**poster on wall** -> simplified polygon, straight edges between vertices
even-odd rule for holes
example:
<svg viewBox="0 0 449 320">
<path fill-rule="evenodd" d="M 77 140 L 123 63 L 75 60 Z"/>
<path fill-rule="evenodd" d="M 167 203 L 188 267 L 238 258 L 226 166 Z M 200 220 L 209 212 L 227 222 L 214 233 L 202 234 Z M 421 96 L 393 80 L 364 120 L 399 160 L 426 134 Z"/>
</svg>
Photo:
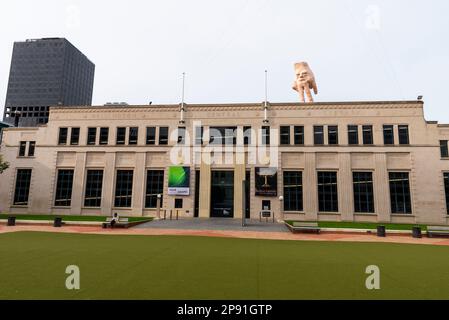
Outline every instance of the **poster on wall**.
<svg viewBox="0 0 449 320">
<path fill-rule="evenodd" d="M 190 193 L 190 167 L 174 166 L 169 167 L 168 178 L 168 195 L 183 196 L 188 196 Z"/>
<path fill-rule="evenodd" d="M 255 178 L 256 196 L 277 197 L 277 168 L 263 168 L 255 167 Z"/>
</svg>

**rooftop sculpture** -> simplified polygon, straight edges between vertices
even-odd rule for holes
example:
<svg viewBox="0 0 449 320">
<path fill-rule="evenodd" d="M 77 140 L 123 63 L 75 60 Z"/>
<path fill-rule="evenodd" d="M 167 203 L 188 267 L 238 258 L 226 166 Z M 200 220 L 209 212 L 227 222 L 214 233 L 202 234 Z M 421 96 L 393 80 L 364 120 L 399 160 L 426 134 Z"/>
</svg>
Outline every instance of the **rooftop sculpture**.
<svg viewBox="0 0 449 320">
<path fill-rule="evenodd" d="M 313 89 L 314 93 L 318 95 L 318 90 L 314 75 L 307 62 L 300 62 L 295 64 L 296 79 L 293 85 L 293 89 L 298 92 L 300 96 L 300 100 L 303 104 L 305 101 L 305 93 L 307 96 L 307 102 L 311 103 L 314 101 L 311 93 L 311 89 Z"/>
</svg>

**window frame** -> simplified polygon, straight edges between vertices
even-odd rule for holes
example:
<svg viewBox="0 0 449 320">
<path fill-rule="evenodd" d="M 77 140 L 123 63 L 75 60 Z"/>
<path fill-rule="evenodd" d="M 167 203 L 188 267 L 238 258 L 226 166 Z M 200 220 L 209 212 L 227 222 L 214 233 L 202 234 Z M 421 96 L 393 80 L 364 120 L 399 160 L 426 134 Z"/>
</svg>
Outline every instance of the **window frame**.
<svg viewBox="0 0 449 320">
<path fill-rule="evenodd" d="M 444 159 L 449 158 L 449 141 L 447 140 L 440 140 L 440 155 L 442 159 Z"/>
<path fill-rule="evenodd" d="M 317 196 L 318 204 L 318 212 L 322 214 L 330 213 L 331 214 L 338 214 L 340 207 L 338 196 L 339 198 L 338 177 L 338 171 L 319 170 L 321 171 L 317 171 L 317 184 L 318 198 Z M 325 197 L 327 192 L 329 195 L 329 190 L 324 190 L 324 185 L 322 190 L 320 190 L 320 178 L 320 174 L 335 175 L 335 182 L 330 181 L 331 188 L 335 187 L 335 192 L 331 189 L 331 200 L 330 198 L 331 204 L 323 202 L 323 206 L 322 207 L 321 197 L 320 191 L 323 191 L 324 193 L 322 196 Z M 322 182 L 323 185 L 328 182 Z"/>
<path fill-rule="evenodd" d="M 59 127 L 58 134 L 58 145 L 67 145 L 68 139 L 68 127 Z M 65 131 L 65 135 L 62 135 L 62 132 Z M 62 139 L 60 138 L 65 137 Z"/>
<path fill-rule="evenodd" d="M 126 143 L 126 134 L 127 128 L 125 127 L 117 127 L 116 130 L 116 145 L 125 145 Z M 123 135 L 123 139 L 121 139 L 122 137 Z M 120 141 L 119 139 L 120 136 Z"/>
<path fill-rule="evenodd" d="M 314 125 L 313 127 L 314 141 L 314 145 L 317 146 L 321 146 L 325 145 L 324 136 L 324 126 L 322 125 Z M 320 130 L 322 131 L 319 131 Z"/>
<path fill-rule="evenodd" d="M 134 186 L 133 187 L 134 181 L 134 169 L 119 168 L 115 170 L 114 193 L 114 203 L 113 201 L 114 208 L 121 209 L 131 209 L 133 204 Z M 126 189 L 127 193 L 126 194 L 122 192 L 118 195 L 119 188 L 118 184 L 119 172 L 127 172 L 127 173 L 131 172 L 131 181 L 130 185 L 131 187 L 130 189 Z M 124 201 L 119 201 L 117 200 L 121 197 L 129 198 L 129 204 L 127 199 Z M 127 182 L 125 183 L 129 183 L 129 178 Z"/>
<path fill-rule="evenodd" d="M 293 132 L 294 134 L 294 145 L 304 145 L 305 143 L 305 130 L 303 125 L 299 126 L 294 126 Z"/>
<path fill-rule="evenodd" d="M 102 168 L 86 168 L 86 172 L 85 183 L 83 198 L 83 207 L 86 208 L 101 208 L 103 195 L 103 189 L 105 176 L 104 172 L 106 171 Z M 100 182 L 96 181 L 97 185 L 90 190 L 88 189 L 89 187 L 89 173 L 91 172 L 101 172 L 102 177 Z M 97 205 L 91 205 L 87 203 L 91 199 L 87 199 L 88 193 L 88 191 L 94 191 L 89 193 L 89 196 L 96 197 L 93 201 L 97 201 L 98 195 L 93 193 L 97 190 L 97 192 L 99 188 L 100 189 L 99 200 L 99 204 Z M 97 186 L 100 185 L 100 188 Z"/>
<path fill-rule="evenodd" d="M 109 127 L 101 127 L 99 133 L 99 145 L 108 145 L 109 143 Z"/>
<path fill-rule="evenodd" d="M 304 190 L 303 171 L 297 170 L 286 170 L 282 172 L 283 176 L 283 196 L 284 194 L 283 208 L 284 212 L 304 212 Z M 297 173 L 299 178 L 295 177 L 300 181 L 298 185 L 292 184 L 287 184 L 286 181 L 288 175 L 292 175 Z M 294 201 L 289 201 L 289 197 L 294 194 L 296 195 Z M 291 187 L 295 190 L 291 192 L 287 192 L 287 187 Z M 295 203 L 297 207 L 292 208 Z M 294 177 L 290 177 L 291 180 Z M 295 189 L 297 188 L 300 190 Z"/>
<path fill-rule="evenodd" d="M 56 207 L 66 208 L 70 208 L 72 204 L 73 191 L 74 175 L 75 171 L 74 168 L 65 168 L 61 167 L 56 169 L 56 174 L 55 189 L 53 202 L 53 206 Z M 60 172 L 61 172 L 64 171 L 71 172 L 71 183 L 69 188 L 62 188 L 63 190 L 65 189 L 70 190 L 70 197 L 68 192 L 64 193 L 65 192 L 58 192 L 60 185 L 61 181 L 60 180 Z M 64 196 L 68 197 L 65 199 L 62 197 Z M 66 204 L 64 204 L 64 201 L 66 201 Z M 69 186 L 67 184 L 65 187 Z M 59 201 L 62 203 L 57 203 Z M 61 198 L 58 197 L 61 196 Z"/>
<path fill-rule="evenodd" d="M 362 135 L 363 145 L 374 145 L 373 125 L 363 125 L 362 128 Z M 366 133 L 369 132 L 369 134 Z M 369 141 L 366 140 L 370 139 L 369 140 Z"/>
<path fill-rule="evenodd" d="M 359 126 L 357 125 L 349 125 L 347 126 L 348 134 L 348 145 L 354 146 L 359 145 Z"/>
<path fill-rule="evenodd" d="M 354 209 L 354 213 L 359 214 L 376 214 L 375 207 L 374 182 L 374 175 L 372 171 L 353 171 L 352 177 L 353 189 Z M 370 175 L 370 181 L 362 181 L 360 180 L 356 181 L 355 177 L 362 174 L 366 175 Z M 368 185 L 367 189 L 369 189 L 364 195 L 361 190 L 356 188 L 356 183 Z M 364 210 L 363 206 L 362 197 L 364 197 L 366 201 L 366 207 Z M 357 194 L 359 195 L 357 198 Z"/>
<path fill-rule="evenodd" d="M 12 196 L 12 206 L 15 207 L 28 207 L 30 203 L 31 179 L 32 181 L 33 173 L 33 169 L 31 168 L 21 168 L 17 167 L 15 171 L 14 182 L 14 193 Z M 22 200 L 21 198 L 19 199 L 17 198 L 19 197 L 17 191 L 18 191 L 19 171 L 25 171 L 29 172 L 29 176 L 27 181 L 26 188 L 21 190 L 26 190 L 25 197 L 24 201 L 16 201 L 18 200 Z"/>
<path fill-rule="evenodd" d="M 287 146 L 291 145 L 291 126 L 284 125 L 279 127 L 279 139 L 280 145 Z"/>
<path fill-rule="evenodd" d="M 389 146 L 395 145 L 394 128 L 396 126 L 392 125 L 383 125 L 383 133 L 384 145 Z M 391 137 L 389 134 L 387 137 L 387 133 L 390 128 L 391 128 Z M 391 139 L 391 140 L 388 139 L 392 138 Z"/>
<path fill-rule="evenodd" d="M 160 126 L 162 127 L 158 127 L 159 136 L 158 141 L 158 145 L 168 145 L 169 143 L 169 127 L 167 126 Z M 165 132 L 162 132 L 163 131 Z"/>
<path fill-rule="evenodd" d="M 412 216 L 414 211 L 413 209 L 412 188 L 410 178 L 410 171 L 389 171 L 388 174 L 389 193 L 390 199 L 390 211 L 392 215 Z M 399 204 L 393 202 L 392 177 L 393 174 L 406 174 L 408 179 L 407 178 L 408 186 L 408 197 L 403 195 L 403 201 L 405 198 L 404 204 L 403 211 L 398 210 Z M 398 199 L 398 196 L 394 197 Z M 409 212 L 407 210 L 409 206 Z M 408 198 L 408 203 L 406 202 Z M 395 203 L 395 208 L 393 207 Z M 401 187 L 404 189 L 404 186 Z"/>
<path fill-rule="evenodd" d="M 409 125 L 398 125 L 398 134 L 399 144 L 402 145 L 410 145 L 410 138 L 409 129 Z M 405 128 L 405 132 L 404 130 Z M 405 133 L 405 137 L 404 135 Z"/>
<path fill-rule="evenodd" d="M 75 145 L 79 145 L 80 131 L 80 127 L 72 127 L 70 133 L 70 145 L 75 146 Z M 76 133 L 76 134 L 73 133 L 77 132 Z"/>
<path fill-rule="evenodd" d="M 328 145 L 339 145 L 339 130 L 338 125 L 328 125 L 327 127 Z"/>
<path fill-rule="evenodd" d="M 146 133 L 145 144 L 148 145 L 156 145 L 156 131 L 157 131 L 155 126 L 149 126 L 147 127 L 146 128 Z"/>
<path fill-rule="evenodd" d="M 91 145 L 96 145 L 97 132 L 97 128 L 95 127 L 88 127 L 87 130 L 86 145 L 93 146 Z"/>
<path fill-rule="evenodd" d="M 145 168 L 145 183 L 144 206 L 145 209 L 156 209 L 158 200 L 157 195 L 161 193 L 161 205 L 162 207 L 164 193 L 165 183 L 165 169 L 161 169 Z M 156 184 L 162 183 L 162 186 L 158 185 L 160 192 L 154 193 L 154 189 L 149 186 L 154 187 L 154 183 L 150 185 L 149 176 L 150 172 L 153 173 L 162 174 L 162 176 L 158 176 L 158 180 L 157 180 Z M 157 202 L 153 203 L 154 199 Z M 154 204 L 156 206 L 151 206 Z M 151 193 L 148 192 L 151 191 Z"/>
</svg>

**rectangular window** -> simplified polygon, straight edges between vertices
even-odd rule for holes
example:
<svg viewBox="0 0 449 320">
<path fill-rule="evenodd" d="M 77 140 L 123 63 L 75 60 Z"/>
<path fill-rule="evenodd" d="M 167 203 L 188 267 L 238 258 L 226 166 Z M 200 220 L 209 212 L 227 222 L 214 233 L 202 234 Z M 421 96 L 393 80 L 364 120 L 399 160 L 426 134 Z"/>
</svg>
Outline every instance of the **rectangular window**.
<svg viewBox="0 0 449 320">
<path fill-rule="evenodd" d="M 126 140 L 126 128 L 124 127 L 118 127 L 117 129 L 116 140 L 116 144 L 119 145 L 124 145 Z"/>
<path fill-rule="evenodd" d="M 283 145 L 290 145 L 290 126 L 281 126 L 280 129 L 280 144 Z"/>
<path fill-rule="evenodd" d="M 314 126 L 314 144 L 317 145 L 324 145 L 324 127 L 322 126 Z"/>
<path fill-rule="evenodd" d="M 328 126 L 328 144 L 331 145 L 337 145 L 339 144 L 338 135 L 338 126 Z"/>
<path fill-rule="evenodd" d="M 36 143 L 35 141 L 31 141 L 29 142 L 28 155 L 29 157 L 33 157 L 35 154 L 35 149 Z"/>
<path fill-rule="evenodd" d="M 109 128 L 107 127 L 102 127 L 104 128 L 100 128 L 100 133 L 99 144 L 102 145 L 108 145 L 109 139 Z"/>
<path fill-rule="evenodd" d="M 74 170 L 70 169 L 58 169 L 57 182 L 55 198 L 55 206 L 70 207 L 71 205 L 72 190 L 73 184 L 73 180 Z"/>
<path fill-rule="evenodd" d="M 16 175 L 16 179 L 14 197 L 14 205 L 27 206 L 28 204 L 30 186 L 32 169 L 18 169 Z"/>
<path fill-rule="evenodd" d="M 209 143 L 215 145 L 234 145 L 236 144 L 237 136 L 236 138 L 237 127 L 210 127 L 209 132 Z"/>
<path fill-rule="evenodd" d="M 358 126 L 356 125 L 348 125 L 348 144 L 351 145 L 357 145 L 359 144 L 358 131 Z"/>
<path fill-rule="evenodd" d="M 138 143 L 138 127 L 133 127 L 129 128 L 129 139 L 128 144 L 131 145 L 137 145 Z"/>
<path fill-rule="evenodd" d="M 146 130 L 146 145 L 155 145 L 156 143 L 156 127 L 147 127 Z"/>
<path fill-rule="evenodd" d="M 408 125 L 399 125 L 398 128 L 399 140 L 399 144 L 404 145 L 409 145 L 409 129 Z"/>
<path fill-rule="evenodd" d="M 302 172 L 298 172 L 292 171 L 294 172 L 284 172 L 283 175 L 284 197 L 284 210 L 288 212 L 288 211 L 295 212 L 303 211 L 303 193 L 302 176 Z"/>
<path fill-rule="evenodd" d="M 87 141 L 87 145 L 95 145 L 96 143 L 96 138 L 97 128 L 88 128 Z"/>
<path fill-rule="evenodd" d="M 321 212 L 338 212 L 338 199 L 337 176 L 337 172 L 318 172 L 318 188 L 319 210 Z"/>
<path fill-rule="evenodd" d="M 164 170 L 148 170 L 147 173 L 146 193 L 145 198 L 145 208 L 157 208 L 157 199 L 158 201 L 157 195 L 163 195 L 164 183 Z M 161 202 L 162 204 L 162 197 Z"/>
<path fill-rule="evenodd" d="M 441 140 L 440 143 L 440 148 L 441 156 L 442 158 L 446 158 L 449 157 L 449 153 L 448 142 L 447 140 Z"/>
<path fill-rule="evenodd" d="M 244 145 L 251 145 L 251 136 L 252 130 L 251 126 L 245 126 L 243 127 L 244 141 Z"/>
<path fill-rule="evenodd" d="M 103 176 L 103 170 L 88 170 L 87 172 L 86 185 L 85 194 L 84 207 L 101 207 L 102 192 Z"/>
<path fill-rule="evenodd" d="M 446 205 L 447 213 L 449 216 L 449 172 L 445 172 L 447 173 L 444 173 L 444 183 L 445 187 Z"/>
<path fill-rule="evenodd" d="M 297 145 L 304 145 L 304 126 L 295 126 L 294 129 L 294 144 Z"/>
<path fill-rule="evenodd" d="M 25 157 L 26 152 L 26 148 L 27 142 L 25 141 L 20 141 L 19 148 L 19 157 Z"/>
<path fill-rule="evenodd" d="M 374 144 L 373 139 L 373 126 L 371 125 L 364 125 L 362 129 L 363 131 L 363 144 L 366 145 L 372 145 Z"/>
<path fill-rule="evenodd" d="M 410 189 L 409 174 L 408 172 L 390 172 L 389 175 L 390 195 L 391 203 L 391 212 L 394 214 L 412 214 Z"/>
<path fill-rule="evenodd" d="M 169 128 L 167 127 L 160 127 L 159 130 L 159 145 L 168 145 L 168 140 Z"/>
<path fill-rule="evenodd" d="M 73 145 L 77 145 L 79 144 L 80 128 L 71 128 L 70 144 Z"/>
<path fill-rule="evenodd" d="M 354 204 L 356 213 L 374 213 L 374 200 L 373 181 L 373 177 L 372 172 L 354 172 L 353 175 Z"/>
<path fill-rule="evenodd" d="M 133 170 L 117 170 L 116 180 L 116 184 L 115 197 L 114 206 L 118 208 L 123 207 L 127 208 L 131 207 L 132 201 L 133 179 Z"/>
<path fill-rule="evenodd" d="M 387 145 L 394 145 L 394 126 L 392 125 L 385 125 L 383 126 L 384 144 Z"/>
<path fill-rule="evenodd" d="M 270 145 L 270 127 L 268 126 L 263 126 L 262 129 L 262 145 Z"/>
<path fill-rule="evenodd" d="M 186 134 L 186 127 L 178 127 L 177 130 L 177 143 L 183 145 L 185 144 Z"/>
<path fill-rule="evenodd" d="M 204 128 L 201 126 L 197 127 L 195 127 L 195 145 L 201 145 L 203 144 L 203 140 Z"/>
<path fill-rule="evenodd" d="M 67 143 L 68 128 L 59 128 L 58 144 L 61 145 L 66 145 Z"/>
</svg>

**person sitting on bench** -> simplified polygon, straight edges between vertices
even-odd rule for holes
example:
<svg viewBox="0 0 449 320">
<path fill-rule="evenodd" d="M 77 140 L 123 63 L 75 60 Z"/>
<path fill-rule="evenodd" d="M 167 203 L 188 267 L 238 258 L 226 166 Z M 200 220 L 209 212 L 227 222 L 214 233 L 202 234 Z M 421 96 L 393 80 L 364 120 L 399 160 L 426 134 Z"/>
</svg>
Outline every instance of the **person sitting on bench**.
<svg viewBox="0 0 449 320">
<path fill-rule="evenodd" d="M 118 213 L 114 213 L 114 214 L 110 223 L 111 228 L 114 228 L 114 225 L 119 222 L 119 217 Z"/>
</svg>

